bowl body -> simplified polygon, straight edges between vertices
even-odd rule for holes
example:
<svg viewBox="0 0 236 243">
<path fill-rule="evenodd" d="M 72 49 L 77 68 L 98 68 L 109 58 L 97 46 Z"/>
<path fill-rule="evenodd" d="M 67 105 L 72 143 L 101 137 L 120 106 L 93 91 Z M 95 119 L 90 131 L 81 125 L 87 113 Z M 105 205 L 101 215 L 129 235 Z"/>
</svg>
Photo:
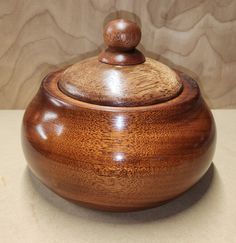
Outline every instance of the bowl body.
<svg viewBox="0 0 236 243">
<path fill-rule="evenodd" d="M 182 93 L 177 97 L 169 101 L 160 104 L 138 107 L 113 107 L 90 104 L 68 97 L 58 89 L 57 82 L 62 70 L 47 76 L 43 81 L 39 91 L 26 110 L 23 121 L 22 130 L 22 145 L 30 169 L 36 177 L 52 190 L 63 197 L 81 204 L 103 210 L 120 211 L 128 211 L 142 209 L 155 206 L 174 198 L 188 189 L 202 177 L 209 167 L 213 156 L 215 145 L 215 123 L 211 113 L 201 96 L 196 82 L 185 75 L 180 74 L 184 87 Z"/>
</svg>

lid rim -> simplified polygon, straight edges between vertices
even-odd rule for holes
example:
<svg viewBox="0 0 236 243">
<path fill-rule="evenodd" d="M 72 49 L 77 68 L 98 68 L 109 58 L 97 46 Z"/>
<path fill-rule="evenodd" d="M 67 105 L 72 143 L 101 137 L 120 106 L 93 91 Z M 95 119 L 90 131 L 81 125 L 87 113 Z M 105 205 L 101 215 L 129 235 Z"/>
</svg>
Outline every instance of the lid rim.
<svg viewBox="0 0 236 243">
<path fill-rule="evenodd" d="M 184 73 L 177 71 L 183 84 L 183 89 L 181 93 L 173 99 L 167 101 L 162 103 L 151 105 L 131 107 L 126 107 L 106 106 L 98 105 L 84 102 L 70 97 L 65 94 L 59 90 L 58 86 L 58 82 L 62 74 L 65 69 L 62 69 L 55 72 L 48 74 L 43 80 L 41 86 L 41 90 L 47 98 L 51 101 L 52 105 L 56 105 L 58 108 L 75 109 L 91 109 L 95 111 L 122 112 L 137 112 L 154 111 L 167 112 L 180 110 L 182 114 L 185 110 L 189 110 L 192 107 L 199 104 L 199 101 L 202 100 L 199 87 L 196 81 L 189 76 Z"/>
<path fill-rule="evenodd" d="M 149 102 L 148 101 L 144 102 L 136 101 L 138 102 L 129 102 L 128 100 L 126 101 L 112 101 L 106 100 L 104 99 L 99 101 L 97 100 L 90 99 L 85 96 L 78 96 L 78 94 L 74 95 L 70 93 L 65 89 L 61 86 L 60 82 L 57 83 L 58 89 L 63 93 L 69 97 L 74 99 L 80 101 L 90 104 L 101 106 L 116 107 L 133 107 L 148 106 L 152 105 L 159 104 L 166 102 L 175 98 L 181 94 L 183 90 L 183 84 L 182 80 L 180 80 L 181 86 L 178 92 L 174 95 L 170 97 L 160 99 L 160 98 L 157 100 L 153 100 Z"/>
</svg>

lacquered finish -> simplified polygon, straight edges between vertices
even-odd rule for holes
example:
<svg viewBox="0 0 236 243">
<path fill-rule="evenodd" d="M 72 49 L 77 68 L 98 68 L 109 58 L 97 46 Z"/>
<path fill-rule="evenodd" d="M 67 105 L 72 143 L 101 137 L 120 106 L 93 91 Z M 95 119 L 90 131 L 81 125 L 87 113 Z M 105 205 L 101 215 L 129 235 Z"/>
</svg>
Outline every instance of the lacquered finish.
<svg viewBox="0 0 236 243">
<path fill-rule="evenodd" d="M 106 45 L 114 50 L 119 51 L 129 51 L 134 49 L 139 43 L 141 39 L 141 31 L 138 25 L 135 23 L 131 21 L 124 19 L 116 19 L 112 21 L 111 21 L 105 26 L 104 31 L 104 41 Z"/>
<path fill-rule="evenodd" d="M 176 98 L 160 104 L 136 107 L 111 107 L 85 103 L 69 97 L 59 90 L 57 84 L 63 71 L 59 71 L 50 75 L 44 80 L 38 93 L 26 110 L 22 130 L 22 142 L 24 151 L 31 170 L 44 184 L 60 195 L 73 201 L 89 206 L 105 210 L 121 211 L 136 210 L 158 205 L 177 196 L 185 191 L 198 181 L 207 170 L 211 162 L 215 145 L 215 125 L 211 113 L 201 97 L 197 84 L 186 75 L 180 74 L 183 90 Z"/>
<path fill-rule="evenodd" d="M 114 51 L 108 48 L 107 49 L 101 52 L 98 57 L 99 61 L 103 63 L 114 65 L 124 66 L 142 64 L 140 63 L 144 63 L 146 59 L 145 58 L 144 56 L 139 50 L 135 49 L 131 51 L 128 52 Z"/>
<path fill-rule="evenodd" d="M 98 58 L 101 62 L 113 65 L 118 65 L 122 66 L 139 64 L 145 62 L 145 58 L 143 54 L 139 51 L 134 48 L 140 43 L 141 37 L 141 30 L 137 24 L 128 20 L 122 19 L 117 19 L 112 21 L 111 21 L 105 26 L 104 31 L 104 41 L 108 48 L 104 51 L 101 52 Z"/>
<path fill-rule="evenodd" d="M 79 62 L 66 69 L 60 77 L 58 83 L 60 90 L 67 95 L 79 100 L 94 104 L 116 106 L 141 106 L 164 102 L 177 96 L 182 91 L 182 84 L 177 74 L 167 66 L 148 57 L 145 63 L 132 66 L 123 66 L 123 67 L 104 64 L 98 61 L 96 56 Z"/>
</svg>

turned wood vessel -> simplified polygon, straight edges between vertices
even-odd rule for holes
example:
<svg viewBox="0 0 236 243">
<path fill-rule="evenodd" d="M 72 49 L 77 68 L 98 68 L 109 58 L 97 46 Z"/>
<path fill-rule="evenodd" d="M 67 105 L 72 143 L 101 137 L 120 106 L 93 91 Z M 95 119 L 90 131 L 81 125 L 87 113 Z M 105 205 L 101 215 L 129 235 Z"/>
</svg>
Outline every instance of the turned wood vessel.
<svg viewBox="0 0 236 243">
<path fill-rule="evenodd" d="M 103 210 L 120 211 L 126 211 L 137 210 L 156 206 L 176 197 L 187 190 L 201 178 L 210 166 L 215 148 L 215 126 L 213 117 L 202 97 L 197 83 L 192 78 L 157 61 L 146 57 L 136 48 L 141 38 L 140 28 L 134 23 L 123 19 L 119 19 L 110 22 L 104 29 L 104 38 L 107 48 L 97 56 L 84 60 L 64 69 L 51 73 L 44 79 L 38 92 L 25 111 L 22 129 L 22 139 L 23 149 L 30 169 L 39 180 L 56 193 L 65 198 L 83 205 Z"/>
</svg>

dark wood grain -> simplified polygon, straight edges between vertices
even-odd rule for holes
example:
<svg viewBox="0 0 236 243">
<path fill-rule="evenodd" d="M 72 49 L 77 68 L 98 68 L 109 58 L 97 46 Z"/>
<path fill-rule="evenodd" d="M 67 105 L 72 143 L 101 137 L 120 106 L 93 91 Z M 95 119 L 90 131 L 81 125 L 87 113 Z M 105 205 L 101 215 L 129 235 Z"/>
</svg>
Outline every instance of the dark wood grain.
<svg viewBox="0 0 236 243">
<path fill-rule="evenodd" d="M 105 44 L 109 47 L 104 51 L 102 51 L 98 57 L 101 62 L 113 65 L 120 65 L 122 66 L 139 64 L 144 62 L 145 58 L 143 54 L 139 51 L 134 48 L 140 43 L 141 37 L 141 31 L 138 25 L 134 22 L 128 20 L 122 19 L 117 19 L 112 21 L 111 21 L 105 26 L 103 35 Z"/>
<path fill-rule="evenodd" d="M 45 78 L 38 93 L 28 107 L 24 116 L 22 131 L 22 141 L 24 152 L 31 170 L 44 184 L 63 197 L 82 204 L 104 210 L 121 211 L 137 210 L 158 205 L 171 199 L 184 192 L 199 180 L 207 170 L 211 162 L 215 146 L 215 125 L 212 115 L 201 96 L 196 82 L 184 74 L 179 74 L 184 87 L 182 93 L 175 98 L 164 103 L 146 106 L 134 107 L 113 107 L 90 104 L 68 97 L 60 91 L 57 84 L 64 70 L 61 70 Z"/>
<path fill-rule="evenodd" d="M 138 50 L 136 49 L 126 52 L 119 51 L 115 51 L 109 48 L 107 48 L 100 53 L 98 57 L 99 61 L 103 62 L 101 63 L 106 63 L 112 65 L 117 65 L 121 66 L 134 65 L 140 64 L 145 62 L 145 58 L 143 54 Z"/>
<path fill-rule="evenodd" d="M 104 31 L 104 41 L 107 46 L 115 51 L 130 51 L 134 49 L 139 43 L 141 39 L 141 31 L 138 25 L 134 22 L 124 19 L 116 19 L 112 21 L 111 21 L 105 26 Z"/>
</svg>

